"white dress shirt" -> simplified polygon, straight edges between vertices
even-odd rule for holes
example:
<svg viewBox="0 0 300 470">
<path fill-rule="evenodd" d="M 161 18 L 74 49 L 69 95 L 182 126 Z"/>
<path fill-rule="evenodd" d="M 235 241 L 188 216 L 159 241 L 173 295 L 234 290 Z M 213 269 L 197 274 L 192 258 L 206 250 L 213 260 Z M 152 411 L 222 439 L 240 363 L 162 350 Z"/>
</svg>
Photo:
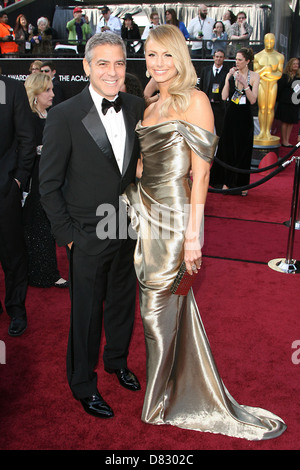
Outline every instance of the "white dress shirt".
<svg viewBox="0 0 300 470">
<path fill-rule="evenodd" d="M 223 65 L 221 65 L 218 69 L 214 64 L 213 68 L 213 72 L 214 76 L 216 76 L 217 70 L 219 74 L 222 69 Z"/>
<path fill-rule="evenodd" d="M 118 165 L 121 173 L 122 173 L 123 164 L 125 147 L 126 135 L 126 130 L 122 110 L 117 113 L 116 112 L 113 107 L 109 108 L 105 116 L 102 112 L 102 103 L 103 97 L 96 92 L 90 84 L 89 88 L 92 98 L 98 112 L 100 118 L 103 124 L 110 142 Z"/>
</svg>

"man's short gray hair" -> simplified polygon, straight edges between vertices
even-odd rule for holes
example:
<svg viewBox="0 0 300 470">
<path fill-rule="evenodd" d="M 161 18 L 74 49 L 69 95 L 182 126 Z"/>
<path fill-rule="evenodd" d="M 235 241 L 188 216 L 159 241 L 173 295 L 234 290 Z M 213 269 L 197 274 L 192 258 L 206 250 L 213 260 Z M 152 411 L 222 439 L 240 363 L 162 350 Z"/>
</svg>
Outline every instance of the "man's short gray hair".
<svg viewBox="0 0 300 470">
<path fill-rule="evenodd" d="M 124 54 L 124 58 L 126 61 L 126 47 L 124 42 L 121 37 L 116 34 L 104 32 L 105 33 L 97 33 L 90 38 L 87 43 L 85 49 L 85 58 L 89 64 L 91 63 L 93 54 L 93 49 L 98 46 L 105 45 L 120 46 L 122 49 Z"/>
</svg>

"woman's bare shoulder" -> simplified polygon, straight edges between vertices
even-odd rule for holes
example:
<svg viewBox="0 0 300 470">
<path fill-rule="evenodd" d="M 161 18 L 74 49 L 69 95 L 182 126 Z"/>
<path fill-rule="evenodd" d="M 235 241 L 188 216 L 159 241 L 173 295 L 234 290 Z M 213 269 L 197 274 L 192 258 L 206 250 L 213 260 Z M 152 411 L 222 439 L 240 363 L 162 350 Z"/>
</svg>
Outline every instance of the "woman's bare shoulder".
<svg viewBox="0 0 300 470">
<path fill-rule="evenodd" d="M 208 98 L 206 94 L 199 90 L 196 89 L 192 91 L 191 96 L 190 105 L 186 113 L 187 121 L 188 121 L 212 132 L 213 132 L 214 128 L 214 122 L 213 115 L 210 103 Z"/>
</svg>

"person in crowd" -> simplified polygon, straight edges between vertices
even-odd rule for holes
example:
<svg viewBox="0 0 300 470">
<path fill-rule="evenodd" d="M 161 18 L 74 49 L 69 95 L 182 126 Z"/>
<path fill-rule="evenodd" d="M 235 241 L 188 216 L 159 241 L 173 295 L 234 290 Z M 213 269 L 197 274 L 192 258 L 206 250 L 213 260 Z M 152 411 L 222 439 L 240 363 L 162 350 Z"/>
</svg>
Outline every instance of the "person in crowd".
<svg viewBox="0 0 300 470">
<path fill-rule="evenodd" d="M 56 77 L 56 68 L 54 62 L 50 61 L 44 61 L 42 65 L 40 71 L 49 75 L 52 80 L 54 97 L 53 96 L 52 106 L 54 106 L 58 104 L 63 101 L 64 101 L 64 92 L 59 80 Z"/>
<path fill-rule="evenodd" d="M 43 63 L 41 60 L 34 60 L 30 65 L 29 69 L 29 73 L 39 73 L 41 71 L 41 67 Z"/>
<path fill-rule="evenodd" d="M 200 270 L 202 261 L 202 238 L 204 205 L 207 196 L 210 165 L 218 139 L 213 135 L 214 123 L 209 100 L 203 92 L 195 89 L 197 78 L 184 37 L 177 27 L 170 25 L 163 25 L 150 32 L 145 44 L 146 68 L 159 85 L 160 99 L 147 107 L 142 122 L 138 124 L 137 131 L 140 141 L 143 167 L 141 179 L 137 185 L 129 185 L 123 196 L 127 202 L 137 236 L 135 256 L 135 267 L 140 286 L 140 306 L 145 335 L 147 355 L 147 384 L 141 419 L 146 423 L 154 425 L 166 424 L 199 431 L 217 433 L 253 440 L 267 439 L 281 435 L 286 429 L 284 422 L 274 414 L 258 408 L 240 405 L 230 396 L 218 372 L 192 290 L 185 296 L 172 293 L 171 288 L 183 261 L 190 277 Z M 158 64 L 163 65 L 167 70 L 163 75 Z M 188 181 L 191 170 L 193 177 L 192 187 Z M 157 236 L 148 236 L 157 228 Z"/>
<path fill-rule="evenodd" d="M 198 16 L 191 20 L 187 28 L 189 35 L 191 39 L 202 39 L 206 41 L 195 41 L 192 43 L 191 54 L 191 58 L 207 58 L 211 56 L 212 43 L 206 40 L 211 40 L 213 32 L 213 26 L 215 22 L 212 18 L 207 17 L 208 10 L 206 5 L 203 4 L 199 6 Z"/>
<path fill-rule="evenodd" d="M 126 68 L 126 48 L 124 42 L 117 34 L 101 33 L 91 37 L 86 46 L 83 67 L 91 83 L 82 92 L 49 111 L 44 134 L 44 142 L 40 166 L 40 188 L 42 204 L 51 222 L 53 232 L 58 244 L 68 246 L 70 261 L 71 317 L 67 359 L 68 381 L 74 397 L 78 399 L 86 412 L 100 418 L 111 418 L 115 413 L 98 392 L 96 368 L 98 362 L 104 301 L 104 325 L 106 341 L 103 358 L 105 370 L 109 373 L 115 373 L 121 385 L 134 392 L 141 388 L 138 380 L 128 367 L 127 359 L 135 312 L 136 280 L 133 263 L 135 241 L 118 233 L 127 228 L 127 219 L 125 211 L 125 226 L 106 232 L 106 210 L 113 211 L 112 224 L 118 220 L 120 197 L 126 186 L 135 180 L 136 167 L 140 152 L 135 127 L 143 115 L 144 103 L 140 97 L 119 92 L 124 83 Z"/>
<path fill-rule="evenodd" d="M 217 50 L 223 50 L 225 55 L 226 53 L 228 36 L 225 30 L 225 27 L 222 21 L 216 21 L 213 28 L 212 42 L 213 42 L 212 52 L 213 56 Z"/>
<path fill-rule="evenodd" d="M 28 281 L 31 286 L 46 288 L 54 286 L 59 287 L 67 287 L 68 283 L 65 279 L 61 278 L 58 271 L 56 253 L 56 247 L 55 240 L 51 232 L 50 224 L 40 202 L 39 183 L 39 163 L 42 145 L 43 132 L 47 116 L 47 111 L 51 106 L 54 95 L 52 81 L 49 75 L 40 73 L 29 75 L 25 82 L 25 87 L 31 109 L 33 113 L 33 120 L 35 129 L 34 133 L 36 150 L 36 156 L 32 172 L 29 193 L 26 199 L 23 212 L 25 239 L 28 255 Z"/>
<path fill-rule="evenodd" d="M 35 55 L 50 55 L 52 51 L 52 37 L 51 30 L 49 27 L 48 19 L 44 17 L 40 17 L 37 21 L 37 26 L 33 28 L 33 30 L 30 36 L 30 41 L 32 45 L 32 53 Z"/>
<path fill-rule="evenodd" d="M 131 56 L 136 54 L 142 52 L 141 49 L 143 45 L 141 41 L 140 42 L 141 37 L 138 25 L 135 23 L 131 14 L 125 14 L 123 23 L 121 31 L 121 37 L 125 42 L 127 49 L 127 54 Z"/>
<path fill-rule="evenodd" d="M 125 77 L 124 85 L 121 87 L 120 91 L 144 98 L 144 93 L 142 85 L 140 79 L 134 74 L 126 72 Z"/>
<path fill-rule="evenodd" d="M 165 13 L 166 24 L 171 24 L 178 27 L 181 31 L 186 39 L 190 38 L 189 37 L 189 34 L 184 23 L 181 21 L 179 21 L 176 15 L 176 13 L 174 9 L 167 9 Z"/>
<path fill-rule="evenodd" d="M 119 18 L 111 15 L 111 13 L 110 9 L 106 6 L 104 6 L 101 10 L 102 16 L 103 14 L 102 18 L 98 24 L 96 29 L 96 33 L 107 32 L 115 33 L 116 34 L 120 36 L 121 36 L 122 23 L 121 22 Z"/>
<path fill-rule="evenodd" d="M 299 58 L 293 57 L 288 61 L 284 70 L 282 76 L 278 82 L 278 86 L 277 101 L 278 103 L 275 116 L 281 123 L 281 145 L 284 147 L 294 147 L 290 142 L 290 138 L 293 127 L 293 125 L 298 123 L 299 119 L 300 103 L 299 96 L 300 98 L 300 83 Z"/>
<path fill-rule="evenodd" d="M 15 41 L 15 38 L 13 29 L 8 23 L 8 15 L 4 11 L 0 11 L 0 53 L 4 56 L 13 56 L 17 54 L 19 50 L 18 46 Z"/>
<path fill-rule="evenodd" d="M 68 42 L 71 44 L 85 44 L 89 37 L 92 33 L 91 27 L 87 15 L 83 18 L 83 10 L 79 7 L 75 7 L 73 11 L 73 19 L 67 22 L 66 27 L 68 31 Z"/>
<path fill-rule="evenodd" d="M 48 28 L 51 33 L 52 39 L 52 44 L 53 48 L 56 44 L 59 44 L 59 35 L 56 29 L 55 30 L 51 24 L 51 22 L 50 18 L 46 17 L 45 17 L 48 22 Z"/>
<path fill-rule="evenodd" d="M 19 52 L 23 54 L 31 52 L 31 44 L 29 40 L 29 37 L 32 31 L 32 25 L 28 23 L 27 19 L 24 14 L 20 14 L 17 18 L 14 30 L 15 40 L 18 45 L 19 49 Z"/>
<path fill-rule="evenodd" d="M 131 14 L 127 13 L 128 14 L 125 14 L 123 23 L 121 31 L 121 35 L 123 40 L 130 39 L 141 39 L 141 37 L 138 25 L 135 23 Z"/>
<path fill-rule="evenodd" d="M 227 164 L 238 169 L 250 170 L 252 154 L 254 129 L 253 120 L 253 115 L 251 105 L 256 103 L 260 78 L 259 74 L 250 70 L 254 56 L 251 48 L 241 48 L 236 55 L 236 66 L 231 68 L 226 76 L 225 83 L 222 93 L 222 100 L 230 100 L 224 122 L 223 131 L 219 143 L 216 157 Z M 210 182 L 212 186 L 221 187 L 224 189 L 233 188 L 237 188 L 248 185 L 250 180 L 250 173 L 240 173 L 227 169 L 219 164 L 215 161 L 211 170 L 211 177 Z M 243 190 L 237 193 L 243 196 L 247 196 L 247 190 Z"/>
<path fill-rule="evenodd" d="M 224 23 L 226 33 L 228 34 L 232 24 L 234 24 L 236 21 L 236 17 L 231 10 L 226 10 L 223 15 L 222 19 L 223 25 Z"/>
<path fill-rule="evenodd" d="M 235 57 L 235 53 L 242 47 L 248 47 L 249 43 L 249 39 L 253 31 L 253 27 L 247 23 L 246 13 L 242 11 L 237 14 L 237 19 L 235 23 L 231 27 L 228 34 L 229 38 L 232 42 L 232 46 L 231 51 L 232 57 Z"/>
<path fill-rule="evenodd" d="M 150 15 L 150 24 L 145 26 L 145 28 L 142 34 L 141 39 L 144 40 L 147 38 L 151 29 L 155 29 L 160 23 L 159 22 L 159 16 L 157 12 L 152 12 Z"/>
<path fill-rule="evenodd" d="M 31 113 L 23 83 L 1 75 L 0 79 L 1 93 L 1 101 L 0 126 L 1 130 L 0 149 L 0 259 L 4 275 L 6 292 L 5 297 L 5 307 L 10 320 L 8 333 L 12 336 L 19 336 L 27 329 L 27 315 L 25 303 L 28 283 L 27 273 L 28 269 L 26 250 L 24 239 L 24 230 L 22 220 L 21 194 L 26 189 L 33 166 L 35 153 L 34 130 Z"/>
<path fill-rule="evenodd" d="M 215 51 L 213 58 L 215 64 L 204 67 L 201 72 L 200 78 L 199 89 L 203 91 L 208 96 L 214 115 L 215 129 L 217 136 L 221 136 L 223 128 L 225 112 L 226 110 L 225 103 L 222 99 L 222 92 L 225 82 L 225 80 L 228 70 L 224 65 L 225 55 L 224 51 L 221 49 Z"/>
</svg>

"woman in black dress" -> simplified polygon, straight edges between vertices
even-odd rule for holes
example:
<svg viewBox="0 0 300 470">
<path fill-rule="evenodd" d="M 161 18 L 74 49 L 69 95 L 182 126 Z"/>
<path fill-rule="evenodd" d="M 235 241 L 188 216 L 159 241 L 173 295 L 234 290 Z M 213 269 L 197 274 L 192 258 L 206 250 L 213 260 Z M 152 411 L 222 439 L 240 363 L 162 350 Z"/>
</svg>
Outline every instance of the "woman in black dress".
<svg viewBox="0 0 300 470">
<path fill-rule="evenodd" d="M 259 82 L 260 78 L 258 73 L 251 71 L 249 67 L 253 59 L 253 49 L 243 48 L 236 53 L 236 67 L 232 67 L 227 74 L 224 87 L 222 93 L 222 100 L 230 99 L 226 115 L 222 135 L 220 139 L 216 156 L 218 159 L 231 166 L 238 169 L 250 169 L 252 154 L 254 129 L 251 105 L 255 103 L 257 99 Z M 236 188 L 248 185 L 250 180 L 250 175 L 229 170 L 219 164 L 215 161 L 211 169 L 210 182 L 211 186 L 215 187 L 219 187 L 223 189 Z M 243 191 L 239 194 L 247 195 L 247 191 Z"/>
<path fill-rule="evenodd" d="M 53 96 L 54 98 L 52 79 L 46 74 L 38 73 L 29 75 L 25 82 L 25 86 L 32 111 L 35 125 L 36 141 L 37 152 L 31 179 L 31 185 L 29 194 L 25 202 L 24 209 L 25 242 L 27 247 L 29 268 L 28 273 L 28 279 L 29 285 L 37 287 L 67 287 L 67 281 L 60 277 L 57 266 L 56 249 L 55 240 L 51 232 L 50 224 L 40 202 L 39 183 L 39 161 L 41 152 L 43 132 L 47 115 L 47 110 L 52 104 Z"/>
<path fill-rule="evenodd" d="M 278 82 L 278 89 L 277 96 L 278 106 L 276 110 L 275 117 L 282 122 L 281 127 L 281 145 L 284 147 L 294 147 L 289 141 L 293 125 L 298 123 L 299 118 L 300 102 L 299 98 L 300 94 L 300 81 L 299 58 L 291 58 L 288 62 L 281 78 Z"/>
</svg>

